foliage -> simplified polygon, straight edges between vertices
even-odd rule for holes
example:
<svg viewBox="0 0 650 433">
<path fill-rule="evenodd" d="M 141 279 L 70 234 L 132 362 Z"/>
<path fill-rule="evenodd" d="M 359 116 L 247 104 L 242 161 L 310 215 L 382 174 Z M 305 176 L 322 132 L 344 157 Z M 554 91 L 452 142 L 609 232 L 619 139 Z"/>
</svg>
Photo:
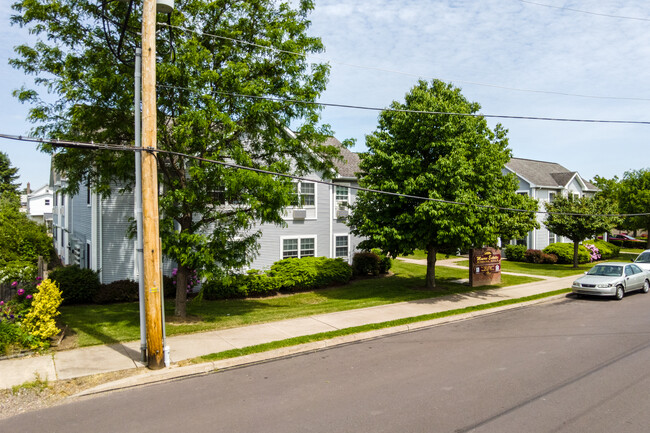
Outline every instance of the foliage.
<svg viewBox="0 0 650 433">
<path fill-rule="evenodd" d="M 37 348 L 47 346 L 47 341 L 43 341 L 38 335 L 33 335 L 27 327 L 26 324 L 27 319 L 34 309 L 34 297 L 37 292 L 37 283 L 39 283 L 39 279 L 26 282 L 13 281 L 11 285 L 15 292 L 11 299 L 6 302 L 0 300 L 0 354 L 7 354 L 27 348 Z"/>
<path fill-rule="evenodd" d="M 15 281 L 20 282 L 25 282 L 32 281 L 36 278 L 37 270 L 37 266 L 31 262 L 21 261 L 13 261 L 5 263 L 4 267 L 0 268 L 0 284 L 8 284 Z"/>
<path fill-rule="evenodd" d="M 62 293 L 65 305 L 81 303 L 90 303 L 100 288 L 100 282 L 98 272 L 85 268 L 81 268 L 77 265 L 71 265 L 57 268 L 51 271 L 49 275 L 52 281 L 56 282 Z"/>
<path fill-rule="evenodd" d="M 482 116 L 470 116 L 418 114 L 404 110 L 447 112 L 473 114 L 478 112 L 480 105 L 467 100 L 456 87 L 435 79 L 430 83 L 421 80 L 406 96 L 404 104 L 394 101 L 389 108 L 397 111 L 382 111 L 377 129 L 365 139 L 369 151 L 361 156 L 359 183 L 366 188 L 406 194 L 412 197 L 397 197 L 360 190 L 348 221 L 353 233 L 368 239 L 360 244 L 361 248 L 379 248 L 393 257 L 412 253 L 416 249 L 427 250 L 428 261 L 427 288 L 435 287 L 435 257 L 437 251 L 454 251 L 478 245 L 495 245 L 499 237 L 515 237 L 522 236 L 537 225 L 534 214 L 526 212 L 511 212 L 476 206 L 485 205 L 532 210 L 537 210 L 537 203 L 533 198 L 515 194 L 518 184 L 513 174 L 504 175 L 502 170 L 511 157 L 505 130 L 498 124 L 492 132 Z M 468 205 L 460 206 L 446 202 L 462 202 Z M 413 196 L 432 200 L 413 199 Z"/>
<path fill-rule="evenodd" d="M 524 260 L 529 263 L 544 264 L 554 264 L 558 262 L 558 257 L 554 254 L 548 254 L 540 250 L 534 249 L 527 249 L 524 254 Z"/>
<path fill-rule="evenodd" d="M 26 330 L 38 340 L 38 347 L 47 347 L 49 338 L 61 332 L 56 326 L 56 322 L 55 317 L 60 314 L 58 309 L 62 301 L 61 292 L 55 283 L 48 278 L 39 284 L 37 292 L 33 296 L 32 307 L 25 317 L 24 324 Z"/>
<path fill-rule="evenodd" d="M 618 248 L 641 249 L 646 249 L 646 241 L 642 240 L 625 240 L 611 239 L 607 241 L 613 245 L 620 247 Z"/>
<path fill-rule="evenodd" d="M 25 213 L 20 211 L 20 200 L 18 196 L 5 191 L 0 197 L 0 267 L 8 262 L 22 261 L 37 264 L 39 254 L 48 260 L 53 250 L 52 240 L 47 233 L 45 226 L 29 220 Z"/>
<path fill-rule="evenodd" d="M 513 245 L 507 244 L 504 250 L 504 253 L 507 260 L 521 262 L 525 262 L 525 253 L 528 248 L 524 245 Z"/>
<path fill-rule="evenodd" d="M 589 254 L 589 258 L 591 262 L 596 261 L 601 259 L 601 255 L 599 250 L 596 246 L 592 244 L 584 243 L 583 245 L 587 250 Z"/>
<path fill-rule="evenodd" d="M 379 275 L 380 271 L 380 256 L 373 252 L 358 252 L 353 255 L 352 265 L 353 275 L 358 276 L 362 276 L 371 275 L 375 276 Z"/>
<path fill-rule="evenodd" d="M 379 268 L 379 273 L 382 274 L 387 274 L 391 268 L 392 266 L 392 261 L 390 257 L 382 253 L 380 249 L 375 248 L 371 251 L 380 257 Z"/>
<path fill-rule="evenodd" d="M 573 263 L 575 268 L 580 263 L 579 254 L 579 243 L 587 239 L 594 237 L 598 234 L 606 232 L 620 222 L 620 218 L 613 216 L 608 216 L 616 213 L 616 209 L 613 203 L 602 197 L 577 197 L 572 196 L 557 196 L 554 201 L 545 203 L 548 214 L 544 223 L 549 231 L 572 240 L 574 245 Z"/>
<path fill-rule="evenodd" d="M 302 174 L 315 170 L 331 175 L 331 158 L 339 154 L 338 148 L 323 144 L 331 132 L 328 126 L 319 126 L 321 108 L 314 104 L 286 104 L 280 98 L 314 102 L 325 89 L 330 66 L 308 61 L 308 55 L 324 50 L 320 38 L 307 35 L 312 1 L 289 2 L 216 0 L 186 0 L 177 2 L 170 23 L 185 30 L 165 28 L 159 31 L 157 69 L 157 147 L 178 154 L 160 153 L 156 156 L 160 183 L 165 193 L 159 199 L 163 253 L 178 263 L 176 315 L 185 315 L 187 277 L 196 269 L 202 278 L 213 279 L 249 264 L 258 251 L 259 223 L 284 224 L 283 209 L 291 203 L 292 180 L 180 157 L 180 153 L 278 172 Z M 36 90 L 23 87 L 13 93 L 19 100 L 32 104 L 29 120 L 43 124 L 34 130 L 34 134 L 88 142 L 129 144 L 133 143 L 133 68 L 116 60 L 109 47 L 117 47 L 121 29 L 115 29 L 127 14 L 126 2 L 110 1 L 103 11 L 94 0 L 61 0 L 54 2 L 16 0 L 11 23 L 27 27 L 38 42 L 16 47 L 17 57 L 9 61 L 15 67 L 35 76 L 38 83 L 54 93 L 45 100 Z M 131 153 L 79 149 L 59 149 L 53 160 L 54 168 L 67 174 L 67 192 L 75 193 L 88 179 L 95 190 L 107 196 L 115 180 L 127 190 L 133 187 L 134 158 Z M 124 53 L 130 60 L 140 37 L 140 11 L 136 8 L 124 33 Z M 103 17 L 110 30 L 103 32 Z"/>
<path fill-rule="evenodd" d="M 344 284 L 348 282 L 352 275 L 352 270 L 348 264 L 341 259 L 331 259 L 324 257 L 305 257 L 300 259 L 292 258 L 281 260 L 273 264 L 271 268 L 268 272 L 269 276 L 277 278 L 280 282 L 279 290 L 289 292 L 315 289 L 337 284 Z"/>
<path fill-rule="evenodd" d="M 620 247 L 608 242 L 601 240 L 596 239 L 594 240 L 589 240 L 582 243 L 586 246 L 590 244 L 595 246 L 598 250 L 601 260 L 604 260 L 614 258 L 618 256 L 620 252 Z"/>
<path fill-rule="evenodd" d="M 123 302 L 134 302 L 139 300 L 139 286 L 138 282 L 131 280 L 119 280 L 106 284 L 101 284 L 98 290 L 94 295 L 92 301 L 97 304 L 103 304 Z"/>
<path fill-rule="evenodd" d="M 277 278 L 268 276 L 264 273 L 259 273 L 256 271 L 245 274 L 238 274 L 226 277 L 219 281 L 208 281 L 202 285 L 202 297 L 207 300 L 254 297 L 261 296 L 271 296 L 277 294 L 281 284 Z"/>
<path fill-rule="evenodd" d="M 11 167 L 11 163 L 9 158 L 7 154 L 3 152 L 0 152 L 0 194 L 7 192 L 14 195 L 19 195 L 19 184 L 14 182 L 19 178 L 18 172 L 18 168 L 14 167 Z"/>
<path fill-rule="evenodd" d="M 569 243 L 553 243 L 543 249 L 543 253 L 557 255 L 557 263 L 564 264 L 574 264 L 574 251 L 573 244 Z M 590 262 L 590 255 L 586 248 L 582 245 L 579 245 L 578 252 L 578 263 L 582 264 Z"/>
<path fill-rule="evenodd" d="M 626 214 L 646 214 L 644 215 L 626 217 L 622 225 L 631 230 L 642 229 L 650 233 L 650 214 L 648 214 L 650 207 L 650 169 L 639 169 L 625 172 L 619 184 L 619 199 L 618 206 L 621 213 Z M 650 249 L 650 238 L 647 238 L 645 247 Z"/>
</svg>

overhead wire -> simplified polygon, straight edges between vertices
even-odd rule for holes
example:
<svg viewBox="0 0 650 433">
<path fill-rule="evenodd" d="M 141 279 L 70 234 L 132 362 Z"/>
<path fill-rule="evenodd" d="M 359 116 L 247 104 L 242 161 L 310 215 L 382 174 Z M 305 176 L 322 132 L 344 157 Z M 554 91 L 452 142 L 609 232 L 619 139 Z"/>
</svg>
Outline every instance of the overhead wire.
<svg viewBox="0 0 650 433">
<path fill-rule="evenodd" d="M 370 111 L 385 111 L 414 114 L 443 115 L 470 117 L 477 117 L 520 120 L 530 120 L 564 122 L 585 123 L 622 124 L 645 125 L 650 125 L 650 121 L 620 120 L 592 119 L 562 118 L 548 117 L 507 115 L 476 113 L 446 112 L 421 110 L 386 108 L 349 104 L 330 103 L 274 97 L 273 96 L 251 95 L 242 94 L 231 92 L 211 91 L 211 93 L 229 96 L 289 103 L 294 104 L 300 104 L 363 110 Z M 193 91 L 197 91 L 199 89 L 180 86 L 175 86 L 160 84 L 156 86 L 160 88 L 177 89 Z"/>
<path fill-rule="evenodd" d="M 650 21 L 650 18 L 646 18 L 626 16 L 617 15 L 611 14 L 599 13 L 591 11 L 572 8 L 567 7 L 563 6 L 558 6 L 547 4 L 535 2 L 527 0 L 519 0 L 520 2 L 544 7 L 570 11 L 575 12 L 592 15 L 611 18 L 631 20 L 644 21 Z"/>
<path fill-rule="evenodd" d="M 439 77 L 434 77 L 392 69 L 336 61 L 321 56 L 280 49 L 275 47 L 225 36 L 218 35 L 171 24 L 167 23 L 159 22 L 158 26 L 165 26 L 179 30 L 213 38 L 251 46 L 279 53 L 294 55 L 306 58 L 312 58 L 338 65 L 343 66 L 374 71 L 391 73 L 419 78 L 425 78 L 430 79 L 437 78 L 445 81 L 513 91 L 583 98 L 613 100 L 650 101 L 650 98 L 600 95 L 593 95 L 556 91 L 534 89 L 520 88 L 480 82 Z"/>
<path fill-rule="evenodd" d="M 340 186 L 339 184 L 325 180 L 309 178 L 286 173 L 282 173 L 248 166 L 191 155 L 179 152 L 153 148 L 136 147 L 118 144 L 112 144 L 41 138 L 7 134 L 0 133 L 0 137 L 5 139 L 51 145 L 55 147 L 88 149 L 93 150 L 104 150 L 138 152 L 146 152 L 173 155 L 204 162 L 217 164 L 229 168 L 239 169 L 296 180 L 321 184 L 331 186 Z M 650 216 L 650 213 L 608 214 L 593 214 L 558 212 L 554 212 L 503 207 L 492 205 L 468 203 L 450 200 L 439 199 L 373 189 L 359 186 L 347 185 L 345 187 L 358 191 L 435 202 L 445 204 L 523 213 L 554 215 L 577 216 L 616 217 Z"/>
</svg>

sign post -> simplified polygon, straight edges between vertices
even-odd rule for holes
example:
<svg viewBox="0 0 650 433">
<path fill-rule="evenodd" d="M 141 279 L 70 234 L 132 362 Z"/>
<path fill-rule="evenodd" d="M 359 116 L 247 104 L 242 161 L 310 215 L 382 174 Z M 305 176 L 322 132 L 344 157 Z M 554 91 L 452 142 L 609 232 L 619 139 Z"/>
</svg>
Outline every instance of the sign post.
<svg viewBox="0 0 650 433">
<path fill-rule="evenodd" d="M 490 247 L 470 249 L 470 287 L 499 284 L 501 281 L 501 254 L 500 250 Z"/>
</svg>

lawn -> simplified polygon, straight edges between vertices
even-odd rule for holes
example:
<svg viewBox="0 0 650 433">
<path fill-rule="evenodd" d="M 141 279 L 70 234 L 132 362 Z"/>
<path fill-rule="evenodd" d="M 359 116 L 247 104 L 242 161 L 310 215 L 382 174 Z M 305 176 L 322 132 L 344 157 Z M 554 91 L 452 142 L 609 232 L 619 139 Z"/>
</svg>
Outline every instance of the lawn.
<svg viewBox="0 0 650 433">
<path fill-rule="evenodd" d="M 347 285 L 314 291 L 264 298 L 193 302 L 188 305 L 188 313 L 193 320 L 182 322 L 170 320 L 173 310 L 173 301 L 166 301 L 165 308 L 167 317 L 166 330 L 167 336 L 235 327 L 298 317 L 435 297 L 471 291 L 470 287 L 452 281 L 468 277 L 468 270 L 440 267 L 436 267 L 437 289 L 433 291 L 424 290 L 425 266 L 394 261 L 393 268 L 394 275 L 376 278 L 358 279 Z M 139 339 L 139 308 L 137 303 L 106 305 L 63 306 L 61 321 L 77 334 L 77 346 L 87 346 L 99 344 L 108 344 Z M 536 281 L 537 278 L 502 275 L 502 283 L 496 287 L 502 287 Z"/>
<path fill-rule="evenodd" d="M 522 262 L 516 262 L 504 260 L 501 263 L 502 271 L 509 272 L 524 273 L 534 275 L 542 275 L 552 277 L 563 277 L 582 274 L 598 263 L 599 262 L 595 262 L 579 265 L 578 269 L 574 269 L 571 264 L 538 264 Z M 469 260 L 466 260 L 457 262 L 458 265 L 469 266 Z"/>
<path fill-rule="evenodd" d="M 415 250 L 413 254 L 412 255 L 404 256 L 400 256 L 405 258 L 414 259 L 420 259 L 424 260 L 428 257 L 426 251 L 422 250 Z M 459 256 L 443 254 L 444 253 L 437 253 L 436 256 L 436 260 L 442 260 L 446 259 L 459 257 Z"/>
</svg>

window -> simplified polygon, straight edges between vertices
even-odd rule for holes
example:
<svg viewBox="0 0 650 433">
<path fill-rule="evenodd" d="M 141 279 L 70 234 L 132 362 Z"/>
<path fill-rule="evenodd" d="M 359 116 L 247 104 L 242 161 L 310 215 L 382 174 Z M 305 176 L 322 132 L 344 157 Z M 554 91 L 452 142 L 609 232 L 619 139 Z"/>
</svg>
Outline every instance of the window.
<svg viewBox="0 0 650 433">
<path fill-rule="evenodd" d="M 306 237 L 304 238 L 291 238 L 282 240 L 282 259 L 291 258 L 311 257 L 315 256 L 315 237 Z"/>
<path fill-rule="evenodd" d="M 50 205 L 50 199 L 45 199 L 44 202 L 45 205 L 48 206 Z"/>
<path fill-rule="evenodd" d="M 343 202 L 347 203 L 349 200 L 349 188 L 344 186 L 336 186 L 336 190 L 335 192 L 336 196 L 335 198 L 337 202 Z"/>
<path fill-rule="evenodd" d="M 90 181 L 88 178 L 86 185 L 87 192 L 86 197 L 86 204 L 89 205 L 91 204 L 91 190 Z"/>
<path fill-rule="evenodd" d="M 556 195 L 556 193 L 554 192 L 549 192 L 549 202 L 551 202 L 555 201 Z"/>
<path fill-rule="evenodd" d="M 60 202 L 61 206 L 64 206 L 65 202 L 65 196 L 62 192 L 61 194 L 61 198 Z"/>
<path fill-rule="evenodd" d="M 91 247 L 90 243 L 87 242 L 86 245 L 86 268 L 89 269 L 91 268 Z"/>
<path fill-rule="evenodd" d="M 315 183 L 311 182 L 294 182 L 294 196 L 292 202 L 292 206 L 315 206 Z"/>
<path fill-rule="evenodd" d="M 549 244 L 551 244 L 557 242 L 557 238 L 556 234 L 553 233 L 549 231 L 549 236 L 548 240 Z"/>
<path fill-rule="evenodd" d="M 525 191 L 523 192 L 517 192 L 518 195 L 527 196 L 529 195 L 527 191 L 526 193 Z"/>
<path fill-rule="evenodd" d="M 342 257 L 347 258 L 349 254 L 348 253 L 348 248 L 349 238 L 346 234 L 342 236 L 335 236 L 335 257 Z"/>
<path fill-rule="evenodd" d="M 56 206 L 57 206 L 57 203 L 58 193 L 55 192 L 53 195 L 53 205 Z"/>
</svg>

